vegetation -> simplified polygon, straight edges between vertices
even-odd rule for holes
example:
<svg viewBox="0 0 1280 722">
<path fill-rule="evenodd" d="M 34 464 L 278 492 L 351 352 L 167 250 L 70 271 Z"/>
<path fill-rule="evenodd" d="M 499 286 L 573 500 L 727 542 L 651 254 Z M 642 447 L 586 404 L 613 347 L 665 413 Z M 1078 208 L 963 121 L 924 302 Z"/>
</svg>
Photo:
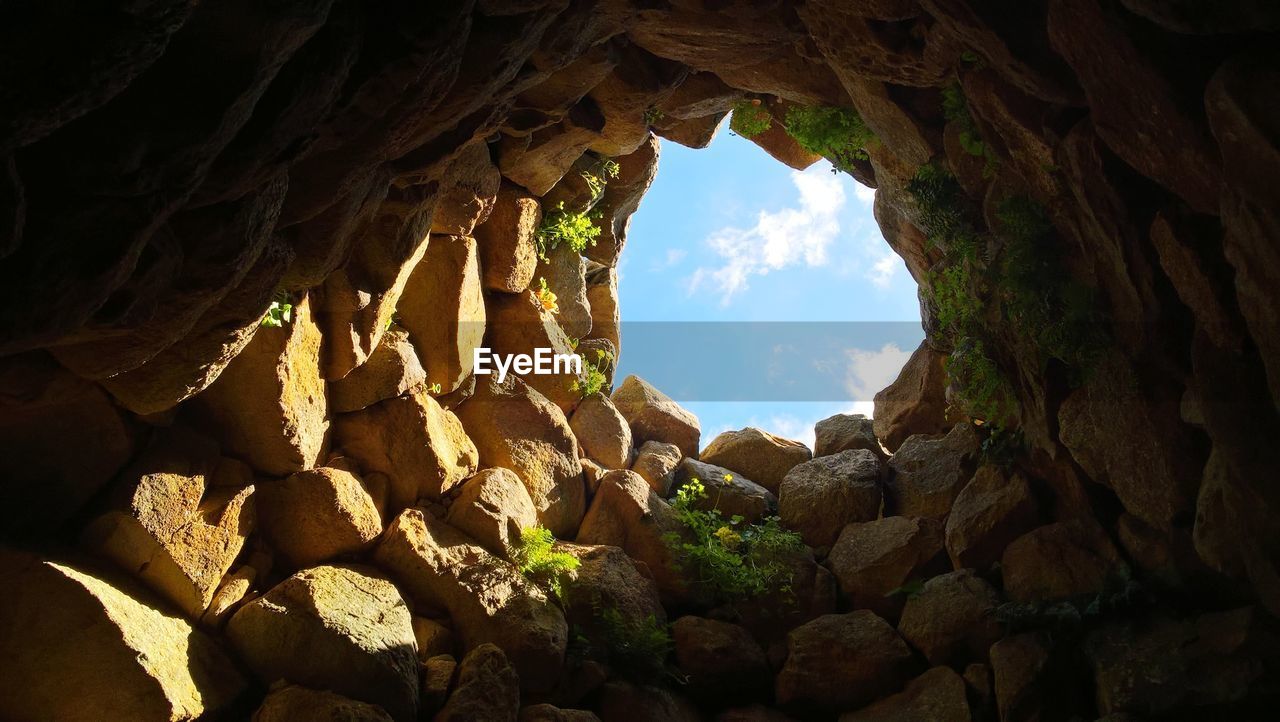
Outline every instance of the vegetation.
<svg viewBox="0 0 1280 722">
<path fill-rule="evenodd" d="M 834 107 L 808 107 L 796 106 L 788 109 L 785 125 L 788 133 L 802 148 L 827 158 L 837 170 L 850 172 L 856 160 L 867 159 L 866 147 L 875 140 L 875 136 L 856 112 L 849 109 Z"/>
<path fill-rule="evenodd" d="M 546 215 L 535 237 L 538 256 L 546 261 L 549 253 L 563 243 L 567 245 L 577 253 L 582 253 L 590 246 L 594 246 L 601 230 L 587 213 L 566 211 L 562 201 L 556 209 Z"/>
<path fill-rule="evenodd" d="M 668 626 L 659 622 L 654 615 L 641 619 L 628 618 L 615 608 L 605 608 L 598 613 L 607 649 L 610 667 L 624 677 L 640 683 L 661 681 L 670 674 L 666 662 L 673 646 Z"/>
<path fill-rule="evenodd" d="M 734 104 L 730 121 L 730 130 L 745 138 L 752 138 L 768 130 L 772 125 L 773 120 L 771 115 L 759 99 L 741 100 Z"/>
<path fill-rule="evenodd" d="M 1086 594 L 1058 601 L 1009 602 L 996 607 L 995 618 L 1011 634 L 1039 631 L 1047 635 L 1052 642 L 1067 642 L 1082 637 L 1085 632 L 1109 620 L 1143 612 L 1155 603 L 1153 595 L 1137 581 L 1123 576 L 1117 576 L 1107 580 L 1103 590 L 1095 594 Z"/>
<path fill-rule="evenodd" d="M 1011 467 L 1016 459 L 1025 453 L 1025 440 L 1022 430 L 1009 430 L 998 426 L 988 425 L 986 437 L 982 441 L 980 452 L 981 462 L 985 465 L 992 465 L 1007 469 Z"/>
<path fill-rule="evenodd" d="M 278 328 L 293 322 L 293 305 L 291 296 L 285 292 L 278 292 L 271 303 L 261 322 L 261 326 Z"/>
<path fill-rule="evenodd" d="M 539 277 L 539 287 L 533 292 L 542 309 L 550 313 L 555 314 L 559 314 L 558 300 L 558 296 L 548 288 L 545 277 Z"/>
<path fill-rule="evenodd" d="M 612 355 L 601 349 L 596 349 L 597 357 L 595 362 L 583 359 L 583 372 L 580 378 L 574 381 L 572 388 L 584 398 L 589 397 L 601 392 L 607 385 L 608 381 L 607 376 L 602 369 L 613 362 Z M 573 344 L 575 350 L 577 344 Z"/>
<path fill-rule="evenodd" d="M 984 169 L 984 176 L 993 177 L 998 165 L 998 160 L 991 148 L 982 138 L 976 123 L 971 114 L 960 83 L 954 83 L 943 90 L 943 115 L 949 121 L 955 123 L 958 129 L 958 140 L 963 150 L 970 155 L 983 158 L 985 162 Z"/>
<path fill-rule="evenodd" d="M 650 107 L 645 110 L 643 115 L 644 121 L 648 126 L 652 126 L 662 121 L 664 117 L 664 114 L 662 110 L 656 107 Z"/>
<path fill-rule="evenodd" d="M 609 180 L 616 178 L 621 170 L 617 162 L 607 158 L 601 160 L 596 170 L 591 172 L 584 172 L 580 173 L 591 193 L 593 203 L 601 198 Z"/>
<path fill-rule="evenodd" d="M 686 571 L 696 575 L 696 583 L 703 585 L 722 601 L 732 602 L 757 597 L 772 591 L 790 592 L 791 575 L 788 556 L 805 548 L 799 535 L 782 527 L 777 517 L 771 517 L 754 524 L 746 524 L 740 515 L 725 519 L 718 509 L 705 510 L 697 508 L 707 496 L 706 488 L 699 479 L 693 478 L 680 489 L 671 504 L 681 522 L 689 530 L 692 541 L 673 533 L 666 536 L 667 543 L 673 548 Z M 727 475 L 725 481 L 732 484 L 732 475 Z"/>
<path fill-rule="evenodd" d="M 550 531 L 541 526 L 523 528 L 518 545 L 513 550 L 513 559 L 521 574 L 534 583 L 547 589 L 557 598 L 563 600 L 569 584 L 575 576 L 575 571 L 580 565 L 580 560 L 568 553 L 555 551 L 554 546 L 556 539 Z"/>
<path fill-rule="evenodd" d="M 442 386 L 438 381 L 429 385 L 426 390 L 427 390 L 428 394 L 435 395 L 439 395 L 442 391 Z"/>
</svg>

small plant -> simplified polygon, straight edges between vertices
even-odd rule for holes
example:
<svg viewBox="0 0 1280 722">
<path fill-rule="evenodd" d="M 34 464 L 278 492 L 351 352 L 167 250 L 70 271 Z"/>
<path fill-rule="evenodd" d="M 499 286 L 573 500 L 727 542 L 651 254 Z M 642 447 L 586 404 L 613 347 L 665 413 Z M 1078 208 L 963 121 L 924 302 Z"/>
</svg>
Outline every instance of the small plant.
<svg viewBox="0 0 1280 722">
<path fill-rule="evenodd" d="M 594 224 L 592 219 L 586 212 L 570 212 L 565 210 L 562 201 L 554 211 L 546 215 L 535 237 L 538 256 L 545 261 L 549 252 L 553 250 L 563 243 L 579 254 L 585 251 L 587 247 L 595 245 L 601 229 Z"/>
<path fill-rule="evenodd" d="M 292 299 L 286 292 L 278 292 L 271 303 L 262 320 L 261 325 L 267 327 L 279 328 L 293 321 L 293 307 Z"/>
<path fill-rule="evenodd" d="M 956 341 L 952 352 L 945 361 L 945 368 L 949 377 L 955 385 L 971 416 L 984 422 L 994 423 L 1008 415 L 1014 408 L 1014 397 L 1009 383 L 987 351 L 984 341 L 976 336 L 962 336 Z"/>
<path fill-rule="evenodd" d="M 656 107 L 649 107 L 644 112 L 643 118 L 646 125 L 652 126 L 662 121 L 664 117 L 664 114 L 662 110 Z"/>
<path fill-rule="evenodd" d="M 557 598 L 563 601 L 569 584 L 575 576 L 575 571 L 580 565 L 580 560 L 572 555 L 554 550 L 555 538 L 551 532 L 542 526 L 524 528 L 521 532 L 519 543 L 513 550 L 513 559 L 521 574 L 534 583 L 547 589 Z"/>
<path fill-rule="evenodd" d="M 597 169 L 592 172 L 584 172 L 580 173 L 591 193 L 593 203 L 602 197 L 608 181 L 617 177 L 620 171 L 620 167 L 618 163 L 610 159 L 602 159 Z"/>
<path fill-rule="evenodd" d="M 913 599 L 918 597 L 923 592 L 925 580 L 919 578 L 910 580 L 886 593 L 884 597 L 902 596 L 908 599 Z"/>
<path fill-rule="evenodd" d="M 534 294 L 541 308 L 550 313 L 555 314 L 559 314 L 558 299 L 556 294 L 549 289 L 545 277 L 539 277 L 539 287 Z"/>
<path fill-rule="evenodd" d="M 581 395 L 584 399 L 599 393 L 607 386 L 608 380 L 606 374 L 601 370 L 601 366 L 607 365 L 611 360 L 605 361 L 610 355 L 602 350 L 597 350 L 598 358 L 596 362 L 583 360 L 583 372 L 581 377 L 572 383 L 571 389 Z"/>
<path fill-rule="evenodd" d="M 442 386 L 438 381 L 429 385 L 427 389 L 428 394 L 433 395 L 439 395 L 442 391 Z"/>
<path fill-rule="evenodd" d="M 753 138 L 770 129 L 773 121 L 772 117 L 759 99 L 741 100 L 734 104 L 730 121 L 730 130 L 745 138 Z"/>
<path fill-rule="evenodd" d="M 668 626 L 659 622 L 653 614 L 643 619 L 628 618 L 615 608 L 607 608 L 600 611 L 599 615 L 610 666 L 625 677 L 637 682 L 658 682 L 670 675 L 666 662 L 673 646 Z"/>
<path fill-rule="evenodd" d="M 778 517 L 769 517 L 756 524 L 746 524 L 740 515 L 726 519 L 717 508 L 708 510 L 698 508 L 707 496 L 705 485 L 695 477 L 680 488 L 672 502 L 677 517 L 689 531 L 692 542 L 674 533 L 666 535 L 665 540 L 677 553 L 683 568 L 697 576 L 695 583 L 704 585 L 723 601 L 734 602 L 760 596 L 771 591 L 790 593 L 790 568 L 787 562 L 788 555 L 801 551 L 804 546 L 798 534 L 783 528 Z M 731 476 L 725 480 L 732 483 Z"/>
<path fill-rule="evenodd" d="M 388 318 L 383 331 L 388 331 L 394 326 L 398 324 L 400 320 L 398 313 L 394 313 Z"/>
<path fill-rule="evenodd" d="M 785 123 L 788 134 L 804 149 L 827 158 L 836 169 L 850 173 L 856 160 L 864 160 L 868 157 L 865 148 L 875 141 L 875 136 L 855 110 L 835 107 L 809 107 L 795 106 L 788 110 Z"/>
<path fill-rule="evenodd" d="M 1011 467 L 1016 459 L 1025 453 L 1025 442 L 1023 432 L 1019 430 L 1009 430 L 995 424 L 987 424 L 987 436 L 982 442 L 980 452 L 981 463 L 985 465 L 992 465 L 1007 469 Z"/>
</svg>

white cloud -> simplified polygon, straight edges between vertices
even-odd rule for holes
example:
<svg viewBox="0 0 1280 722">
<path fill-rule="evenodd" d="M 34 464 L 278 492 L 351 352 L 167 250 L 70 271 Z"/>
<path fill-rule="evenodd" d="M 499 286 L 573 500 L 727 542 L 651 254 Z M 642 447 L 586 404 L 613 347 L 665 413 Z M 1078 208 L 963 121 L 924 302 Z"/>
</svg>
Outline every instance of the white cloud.
<svg viewBox="0 0 1280 722">
<path fill-rule="evenodd" d="M 878 259 L 866 272 L 866 277 L 878 288 L 884 289 L 889 287 L 896 273 L 901 266 L 901 260 L 894 252 L 890 251 Z"/>
<path fill-rule="evenodd" d="M 896 344 L 888 343 L 876 352 L 860 349 L 846 349 L 845 353 L 849 361 L 845 381 L 845 387 L 851 397 L 861 403 L 868 404 L 877 392 L 886 387 L 895 380 L 911 354 L 899 348 Z M 872 415 L 867 410 L 866 415 Z"/>
<path fill-rule="evenodd" d="M 685 249 L 676 248 L 674 249 L 668 249 L 662 259 L 654 262 L 652 265 L 652 270 L 664 270 L 679 265 L 687 256 L 689 252 Z"/>
<path fill-rule="evenodd" d="M 876 193 L 876 189 L 864 185 L 856 182 L 854 184 L 855 198 L 869 208 L 873 205 Z"/>
<path fill-rule="evenodd" d="M 760 211 L 755 226 L 749 229 L 726 227 L 712 233 L 705 241 L 724 263 L 716 268 L 699 267 L 688 279 L 688 293 L 695 293 L 705 282 L 710 282 L 726 304 L 736 294 L 747 289 L 750 277 L 802 263 L 810 267 L 820 267 L 828 262 L 828 248 L 840 232 L 838 214 L 847 200 L 840 179 L 816 165 L 807 172 L 792 172 L 791 179 L 799 193 L 799 207 L 787 208 L 775 212 Z"/>
</svg>

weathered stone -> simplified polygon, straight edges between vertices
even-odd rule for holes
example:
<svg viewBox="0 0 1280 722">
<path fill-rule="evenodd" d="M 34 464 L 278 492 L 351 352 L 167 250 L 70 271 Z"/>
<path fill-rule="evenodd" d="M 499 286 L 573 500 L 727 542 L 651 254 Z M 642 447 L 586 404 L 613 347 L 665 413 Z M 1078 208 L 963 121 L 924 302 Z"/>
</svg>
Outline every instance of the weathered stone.
<svg viewBox="0 0 1280 722">
<path fill-rule="evenodd" d="M 859 610 L 851 613 L 825 615 L 791 631 L 788 636 L 788 654 L 785 665 L 776 678 L 776 697 L 779 704 L 803 710 L 822 709 L 832 711 L 859 707 L 897 689 L 908 679 L 914 663 L 910 649 L 889 624 L 869 611 Z"/>
<path fill-rule="evenodd" d="M 617 270 L 611 267 L 601 271 L 589 274 L 587 280 L 587 298 L 590 306 L 592 320 L 591 333 L 586 339 L 603 339 L 608 340 L 616 352 L 621 352 L 618 280 Z"/>
<path fill-rule="evenodd" d="M 297 473 L 283 480 L 264 483 L 258 490 L 259 517 L 265 532 L 273 547 L 283 555 L 294 568 L 305 568 L 343 555 L 356 554 L 367 549 L 382 532 L 382 520 L 372 498 L 360 480 L 348 471 L 327 466 Z"/>
<path fill-rule="evenodd" d="M 533 280 L 538 258 L 534 239 L 542 218 L 541 208 L 536 198 L 517 186 L 505 182 L 498 193 L 492 213 L 487 220 L 476 228 L 475 237 L 478 247 L 482 281 L 485 289 L 509 293 L 519 293 L 529 287 Z"/>
<path fill-rule="evenodd" d="M 723 711 L 715 717 L 715 722 L 795 722 L 795 718 L 785 714 L 779 710 L 759 704 L 743 707 L 737 707 Z"/>
<path fill-rule="evenodd" d="M 458 668 L 458 678 L 456 686 L 442 710 L 433 718 L 438 722 L 470 722 L 474 720 L 491 720 L 495 722 L 515 722 L 520 708 L 520 679 L 501 649 L 493 644 L 485 643 L 477 646 L 464 657 Z"/>
<path fill-rule="evenodd" d="M 319 330 L 313 321 L 308 298 L 293 305 L 292 320 L 279 327 L 261 326 L 251 341 L 194 403 L 211 432 L 215 434 L 227 453 L 241 458 L 257 469 L 270 475 L 283 476 L 315 466 L 322 457 L 328 442 L 327 398 L 318 363 L 321 339 Z"/>
<path fill-rule="evenodd" d="M 763 112 L 770 113 L 776 118 L 767 129 L 747 138 L 776 160 L 797 171 L 802 171 L 819 161 L 822 157 L 803 148 L 787 131 L 783 124 L 789 104 L 774 102 L 764 107 Z"/>
<path fill-rule="evenodd" d="M 639 377 L 633 375 L 627 377 L 613 394 L 612 401 L 631 426 L 633 437 L 638 444 L 653 440 L 675 444 L 684 456 L 697 458 L 699 446 L 700 428 L 697 418 Z"/>
<path fill-rule="evenodd" d="M 488 299 L 490 326 L 488 341 L 492 353 L 505 355 L 524 354 L 533 357 L 537 349 L 550 349 L 550 354 L 566 356 L 575 352 L 569 338 L 556 320 L 556 315 L 544 308 L 533 292 L 526 290 L 518 295 L 494 294 Z M 562 364 L 557 373 L 554 367 L 554 358 L 546 358 L 543 363 L 552 366 L 553 373 L 533 373 L 535 367 L 531 366 L 526 373 L 518 374 L 513 370 L 507 376 L 517 376 L 527 385 L 558 406 L 565 415 L 570 414 L 582 398 L 577 386 L 579 378 L 570 364 Z M 492 378 L 497 379 L 495 366 L 491 363 L 486 367 Z"/>
<path fill-rule="evenodd" d="M 783 479 L 792 468 L 811 459 L 813 455 L 804 444 L 772 435 L 754 427 L 748 427 L 738 431 L 726 431 L 717 436 L 698 456 L 704 462 L 722 467 L 751 479 L 776 495 Z"/>
<path fill-rule="evenodd" d="M 216 642 L 139 589 L 107 582 L 107 578 L 78 565 L 45 560 L 28 553 L 0 550 L 0 583 L 11 592 L 0 597 L 0 655 L 15 661 L 0 678 L 0 715 L 13 719 L 146 719 L 191 720 L 227 707 L 242 691 L 246 683 Z"/>
<path fill-rule="evenodd" d="M 872 420 L 858 414 L 838 414 L 818 422 L 815 426 L 815 442 L 814 457 L 829 456 L 848 450 L 864 449 L 872 452 L 883 461 L 888 456 L 882 448 L 874 432 Z"/>
<path fill-rule="evenodd" d="M 253 715 L 253 722 L 300 722 L 311 720 L 318 722 L 391 722 L 393 718 L 377 705 L 358 701 L 327 691 L 314 690 L 290 684 L 271 691 Z"/>
<path fill-rule="evenodd" d="M 991 645 L 1001 637 L 1001 630 L 993 614 L 1001 600 L 997 591 L 970 570 L 959 570 L 926 581 L 919 593 L 910 597 L 904 607 L 898 629 L 904 638 L 933 664 L 951 664 L 961 660 L 985 661 Z"/>
<path fill-rule="evenodd" d="M 518 722 L 600 722 L 600 718 L 592 712 L 586 710 L 564 709 L 549 704 L 543 703 L 524 707 L 519 711 Z"/>
<path fill-rule="evenodd" d="M 586 486 L 588 499 L 594 496 L 602 479 L 609 471 L 597 463 L 588 458 L 579 459 L 583 470 L 583 476 Z"/>
<path fill-rule="evenodd" d="M 249 594 L 258 576 L 258 572 L 253 566 L 245 565 L 225 576 L 200 620 L 203 625 L 212 629 L 218 629 Z"/>
<path fill-rule="evenodd" d="M 536 509 L 524 485 L 514 472 L 502 468 L 490 468 L 481 471 L 463 483 L 457 496 L 452 499 L 446 519 L 447 523 L 462 531 L 495 555 L 510 559 L 512 550 L 519 542 L 522 530 L 536 526 L 538 522 Z"/>
<path fill-rule="evenodd" d="M 609 180 L 603 195 L 593 209 L 600 217 L 596 224 L 601 228 L 601 233 L 594 246 L 589 246 L 583 254 L 590 260 L 610 267 L 615 266 L 625 244 L 631 217 L 638 208 L 642 198 L 656 177 L 660 148 L 656 137 L 651 136 L 633 152 L 614 159 L 618 165 L 618 176 Z"/>
<path fill-rule="evenodd" d="M 988 465 L 980 468 L 956 498 L 946 522 L 946 545 L 953 564 L 957 569 L 966 568 L 985 569 L 1000 559 L 1006 546 L 1021 535 L 1035 528 L 1039 522 L 1037 505 L 1028 481 L 1020 472 L 1007 473 L 995 466 Z"/>
<path fill-rule="evenodd" d="M 1005 548 L 1001 563 L 1005 592 L 1011 600 L 1020 602 L 1055 599 L 1102 591 L 1108 584 L 1128 578 L 1128 569 L 1106 532 L 1090 517 L 1043 526 L 1019 538 Z"/>
<path fill-rule="evenodd" d="M 391 485 L 389 501 L 392 513 L 411 505 L 422 496 L 435 500 L 475 472 L 479 458 L 477 448 L 454 413 L 441 407 L 424 389 L 414 393 L 380 402 L 357 412 L 336 417 L 334 423 L 337 442 L 347 454 L 359 461 L 365 471 L 385 474 Z"/>
<path fill-rule="evenodd" d="M 521 687 L 533 691 L 546 691 L 556 682 L 563 662 L 568 631 L 563 615 L 542 591 L 524 578 L 513 566 L 493 555 L 460 532 L 418 509 L 408 509 L 388 528 L 374 554 L 374 561 L 393 575 L 416 600 L 447 609 L 464 649 L 472 649 L 489 642 L 503 650 L 519 673 Z"/>
<path fill-rule="evenodd" d="M 42 355 L 31 354 L 5 359 L 0 366 L 0 480 L 0 535 L 9 538 L 48 533 L 73 515 L 128 462 L 134 452 L 134 430 L 101 389 L 61 369 Z"/>
<path fill-rule="evenodd" d="M 658 441 L 645 441 L 639 448 L 630 469 L 646 480 L 655 493 L 664 498 L 669 494 L 674 478 L 675 471 L 682 458 L 681 450 L 674 444 Z"/>
<path fill-rule="evenodd" d="M 522 138 L 504 135 L 497 146 L 498 164 L 503 176 L 524 187 L 535 196 L 545 195 L 561 179 L 574 163 L 599 136 L 600 121 L 583 113 L 578 115 L 571 111 L 563 121 Z M 595 127 L 585 127 L 574 122 L 575 115 Z"/>
<path fill-rule="evenodd" d="M 690 458 L 685 458 L 676 469 L 675 476 L 676 486 L 680 487 L 697 478 L 705 488 L 705 496 L 697 502 L 696 508 L 720 511 L 722 516 L 727 519 L 740 515 L 746 523 L 753 523 L 766 516 L 774 515 L 778 508 L 778 500 L 771 492 L 747 478 L 733 474 L 729 470 Z"/>
<path fill-rule="evenodd" d="M 632 437 L 630 427 L 607 396 L 602 393 L 584 399 L 577 407 L 570 418 L 570 426 L 583 450 L 587 456 L 599 462 L 609 469 L 626 469 L 630 461 L 632 450 Z"/>
<path fill-rule="evenodd" d="M 449 654 L 438 654 L 425 661 L 422 666 L 422 682 L 419 713 L 420 718 L 431 718 L 444 707 L 452 687 L 458 665 L 457 659 Z"/>
<path fill-rule="evenodd" d="M 881 465 L 875 454 L 867 450 L 848 450 L 832 456 L 822 456 L 794 467 L 788 472 L 779 489 L 779 513 L 785 525 L 800 532 L 806 544 L 816 547 L 829 546 L 835 543 L 843 528 L 849 523 L 872 521 L 880 515 L 881 497 Z"/>
<path fill-rule="evenodd" d="M 591 546 L 559 542 L 556 549 L 573 555 L 580 563 L 565 603 L 566 618 L 571 627 L 580 629 L 590 636 L 602 632 L 601 610 L 612 610 L 620 619 L 630 623 L 647 623 L 650 618 L 659 625 L 664 624 L 667 618 L 653 580 L 638 569 L 635 562 L 618 546 Z"/>
<path fill-rule="evenodd" d="M 473 371 L 474 349 L 483 345 L 487 319 L 475 239 L 463 236 L 434 236 L 421 260 L 409 276 L 397 307 L 399 323 L 407 330 L 425 370 L 429 384 L 439 384 L 442 393 L 449 393 L 457 389 Z"/>
<path fill-rule="evenodd" d="M 653 686 L 641 686 L 622 681 L 611 681 L 601 687 L 598 707 L 602 719 L 621 722 L 697 722 L 702 719 L 696 708 L 686 699 L 663 687 Z"/>
<path fill-rule="evenodd" d="M 472 143 L 464 148 L 450 165 L 445 174 L 448 181 L 442 185 L 431 221 L 430 231 L 432 235 L 470 236 L 478 223 L 484 222 L 493 210 L 502 178 L 498 170 L 491 161 L 488 145 L 481 140 Z"/>
<path fill-rule="evenodd" d="M 873 424 L 875 436 L 891 452 L 896 451 L 909 436 L 919 434 L 928 435 L 945 433 L 949 428 L 945 392 L 947 383 L 943 355 L 933 350 L 926 342 L 922 342 L 903 367 L 895 381 L 875 395 Z"/>
<path fill-rule="evenodd" d="M 416 391 L 427 384 L 427 375 L 420 362 L 413 345 L 404 331 L 393 328 L 384 333 L 378 345 L 365 363 L 355 368 L 343 378 L 330 384 L 330 410 L 335 413 L 346 413 L 360 410 L 381 401 Z"/>
<path fill-rule="evenodd" d="M 840 715 L 839 722 L 912 722 L 916 720 L 927 720 L 939 722 L 968 722 L 972 719 L 967 699 L 965 682 L 957 673 L 947 667 L 934 667 L 908 683 L 902 692 L 888 697 L 858 711 Z"/>
<path fill-rule="evenodd" d="M 767 696 L 772 677 L 764 651 L 747 630 L 734 624 L 692 616 L 683 616 L 672 624 L 675 659 L 680 669 L 688 678 L 689 692 L 692 696 L 706 700 L 739 702 Z"/>
<path fill-rule="evenodd" d="M 512 375 L 499 385 L 493 375 L 479 382 L 474 397 L 459 407 L 459 415 L 466 430 L 475 441 L 481 464 L 487 467 L 499 467 L 513 470 L 524 484 L 537 512 L 539 522 L 559 538 L 573 537 L 585 511 L 586 497 L 577 443 L 561 409 Z"/>
<path fill-rule="evenodd" d="M 378 704 L 396 720 L 414 720 L 419 696 L 416 649 L 410 614 L 395 586 L 369 568 L 356 566 L 320 566 L 298 572 L 238 611 L 227 624 L 227 636 L 253 673 L 266 684 L 282 678 L 315 688 L 332 690 L 356 700 Z"/>
<path fill-rule="evenodd" d="M 540 258 L 534 274 L 533 286 L 538 288 L 545 279 L 548 290 L 556 294 L 558 309 L 555 319 L 569 338 L 582 338 L 588 336 L 591 330 L 592 321 L 590 305 L 587 294 L 586 275 L 587 260 L 565 242 L 546 251 L 546 259 Z"/>
<path fill-rule="evenodd" d="M 1025 633 L 1000 639 L 989 649 L 991 665 L 994 674 L 997 709 L 1001 720 L 1034 719 L 1041 715 L 1044 692 L 1042 677 L 1050 659 L 1051 648 L 1046 640 L 1038 633 Z"/>
<path fill-rule="evenodd" d="M 908 595 L 898 591 L 913 581 L 921 580 L 945 570 L 943 555 L 943 530 L 940 522 L 924 517 L 911 518 L 894 516 L 864 523 L 853 523 L 845 527 L 828 555 L 827 563 L 837 580 L 842 593 L 854 609 L 870 609 L 886 619 L 897 620 Z"/>
<path fill-rule="evenodd" d="M 949 514 L 954 501 L 973 474 L 972 465 L 980 447 L 978 436 L 969 423 L 959 423 L 943 438 L 915 436 L 908 439 L 888 461 L 889 472 L 885 495 L 886 512 L 904 516 L 926 516 L 942 520 Z"/>
<path fill-rule="evenodd" d="M 441 623 L 424 617 L 414 616 L 412 620 L 412 626 L 417 646 L 417 652 L 420 660 L 424 665 L 433 657 L 451 654 L 454 648 L 454 641 L 452 631 Z"/>
</svg>

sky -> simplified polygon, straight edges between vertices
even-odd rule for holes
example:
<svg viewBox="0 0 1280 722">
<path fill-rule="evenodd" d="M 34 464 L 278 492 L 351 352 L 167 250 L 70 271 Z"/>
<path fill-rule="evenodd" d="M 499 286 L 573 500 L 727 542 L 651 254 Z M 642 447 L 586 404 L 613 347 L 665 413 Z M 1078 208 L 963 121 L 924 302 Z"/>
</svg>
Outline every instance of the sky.
<svg viewBox="0 0 1280 722">
<path fill-rule="evenodd" d="M 812 445 L 815 422 L 837 413 L 871 413 L 871 396 L 892 381 L 922 337 L 915 283 L 881 235 L 872 215 L 873 190 L 862 186 L 846 174 L 834 174 L 825 159 L 802 173 L 792 170 L 728 129 L 727 122 L 707 149 L 695 150 L 662 140 L 657 177 L 633 217 L 619 265 L 620 314 L 623 321 L 618 380 L 634 373 L 650 381 L 700 418 L 704 446 L 722 431 L 752 426 Z M 726 402 L 725 384 L 745 390 Z"/>
</svg>

